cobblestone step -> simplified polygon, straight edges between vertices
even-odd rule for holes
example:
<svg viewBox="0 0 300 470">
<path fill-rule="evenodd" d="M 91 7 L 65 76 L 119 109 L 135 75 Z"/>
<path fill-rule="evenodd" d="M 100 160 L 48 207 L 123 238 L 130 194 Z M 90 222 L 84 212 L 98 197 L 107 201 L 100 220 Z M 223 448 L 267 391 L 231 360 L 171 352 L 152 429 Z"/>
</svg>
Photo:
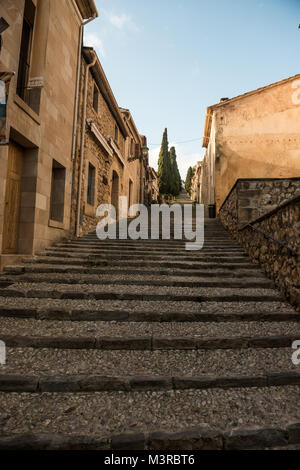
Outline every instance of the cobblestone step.
<svg viewBox="0 0 300 470">
<path fill-rule="evenodd" d="M 204 322 L 150 322 L 94 321 L 80 321 L 72 322 L 67 319 L 59 321 L 55 319 L 45 321 L 33 318 L 27 319 L 8 317 L 1 320 L 0 339 L 4 337 L 21 337 L 37 339 L 42 338 L 46 339 L 61 338 L 80 340 L 86 338 L 92 338 L 89 342 L 90 346 L 96 338 L 102 337 L 120 340 L 131 337 L 145 339 L 153 338 L 175 339 L 180 347 L 189 347 L 190 343 L 180 345 L 180 340 L 193 338 L 196 340 L 213 341 L 212 348 L 216 344 L 226 349 L 228 344 L 232 344 L 232 339 L 238 338 L 239 347 L 248 347 L 247 339 L 250 338 L 252 346 L 266 347 L 272 343 L 265 342 L 263 338 L 269 338 L 276 348 L 276 338 L 287 338 L 300 337 L 300 322 L 295 321 L 269 322 L 258 321 L 248 322 L 216 322 L 212 321 Z M 239 342 L 242 337 L 247 342 Z M 224 344 L 220 342 L 223 337 Z M 289 339 L 287 347 L 291 344 Z"/>
<path fill-rule="evenodd" d="M 184 248 L 168 249 L 147 248 L 147 247 L 139 249 L 137 248 L 133 249 L 130 247 L 97 247 L 93 248 L 83 247 L 74 248 L 64 247 L 55 247 L 53 248 L 49 248 L 45 250 L 44 254 L 50 255 L 54 255 L 54 256 L 58 253 L 67 253 L 89 255 L 93 254 L 120 253 L 126 254 L 131 253 L 135 255 L 140 255 L 149 254 L 157 256 L 164 255 L 191 255 L 191 252 L 186 251 Z M 229 255 L 233 255 L 240 254 L 245 255 L 244 251 L 240 248 L 236 247 L 237 248 L 202 248 L 201 253 L 209 256 L 214 255 L 220 255 L 224 254 Z"/>
<path fill-rule="evenodd" d="M 178 287 L 175 295 L 172 287 L 160 287 L 145 285 L 141 289 L 141 286 L 129 285 L 116 285 L 62 284 L 24 283 L 15 283 L 8 287 L 0 290 L 0 297 L 16 297 L 62 299 L 84 299 L 107 300 L 159 301 L 182 302 L 260 302 L 265 301 L 270 302 L 283 300 L 279 292 L 274 290 L 259 288 L 245 288 L 241 289 L 237 288 L 200 288 Z"/>
<path fill-rule="evenodd" d="M 66 276 L 56 273 L 52 276 L 50 274 L 46 275 L 40 273 L 36 274 L 26 274 L 18 276 L 17 283 L 52 283 L 102 285 L 111 285 L 112 283 L 116 286 L 118 285 L 139 286 L 146 286 L 148 285 L 160 287 L 185 287 L 194 288 L 211 287 L 222 288 L 226 287 L 231 288 L 255 288 L 274 289 L 274 284 L 270 280 L 263 278 L 232 278 L 224 279 L 220 277 L 208 280 L 207 278 L 195 277 L 185 281 L 185 277 L 178 278 L 166 277 L 136 276 L 128 276 L 108 275 L 100 277 L 96 275 L 92 276 L 88 275 L 69 275 L 66 280 Z M 17 280 L 11 277 L 4 277 L 0 284 L 3 282 L 3 287 L 7 287 Z"/>
<path fill-rule="evenodd" d="M 88 322 L 102 321 L 111 322 L 133 322 L 137 323 L 152 322 L 165 324 L 171 322 L 199 322 L 203 323 L 218 322 L 251 322 L 255 321 L 268 322 L 273 322 L 300 321 L 300 313 L 292 310 L 288 311 L 279 308 L 274 311 L 267 310 L 265 305 L 261 305 L 261 310 L 255 305 L 253 310 L 243 305 L 240 309 L 241 311 L 235 311 L 231 308 L 227 308 L 227 311 L 217 311 L 214 305 L 211 310 L 206 308 L 204 312 L 197 312 L 187 308 L 187 311 L 170 310 L 165 312 L 160 308 L 158 310 L 154 308 L 150 311 L 140 309 L 128 310 L 128 304 L 124 309 L 112 310 L 110 304 L 104 308 L 99 305 L 92 308 L 89 304 L 84 308 L 80 308 L 70 305 L 67 309 L 64 305 L 66 301 L 61 301 L 61 304 L 51 307 L 51 300 L 47 298 L 46 305 L 41 305 L 43 299 L 5 299 L 11 301 L 2 306 L 0 299 L 0 317 L 9 318 L 35 318 L 41 320 L 49 320 L 79 322 L 83 321 Z M 31 305 L 33 300 L 38 300 L 38 307 L 35 308 Z M 24 305 L 25 300 L 30 300 L 29 306 Z"/>
<path fill-rule="evenodd" d="M 230 266 L 217 267 L 210 270 L 207 268 L 203 271 L 188 269 L 183 270 L 170 268 L 160 269 L 147 269 L 146 273 L 142 267 L 137 267 L 134 269 L 127 269 L 123 267 L 108 267 L 102 268 L 75 266 L 65 265 L 61 264 L 53 266 L 48 264 L 38 263 L 40 264 L 27 264 L 22 265 L 13 265 L 5 267 L 3 277 L 4 278 L 8 275 L 17 275 L 19 276 L 13 279 L 18 279 L 25 273 L 54 273 L 98 275 L 133 275 L 131 276 L 140 275 L 154 275 L 173 277 L 206 277 L 229 277 L 233 278 L 238 277 L 253 277 L 266 279 L 260 269 L 252 265 L 252 269 L 247 268 L 247 269 L 232 270 Z"/>
<path fill-rule="evenodd" d="M 4 410 L 2 427 L 4 435 L 0 437 L 0 449 L 21 450 L 76 450 L 136 450 L 140 449 L 153 450 L 248 449 L 292 446 L 299 443 L 300 436 L 299 411 L 295 407 L 300 388 L 296 386 L 285 387 L 232 389 L 221 389 L 153 392 L 114 392 L 71 394 L 48 393 L 44 394 L 1 394 L 1 402 Z M 9 410 L 14 410 L 14 417 L 10 414 Z M 280 406 L 284 400 L 285 407 Z"/>
<path fill-rule="evenodd" d="M 111 259 L 95 260 L 92 256 L 88 259 L 84 258 L 59 258 L 42 256 L 44 257 L 26 258 L 21 261 L 25 264 L 43 264 L 85 266 L 111 266 L 122 267 L 123 265 L 133 267 L 142 267 L 146 268 L 151 267 L 155 267 L 158 269 L 162 268 L 183 269 L 194 269 L 198 268 L 205 269 L 219 269 L 222 267 L 234 269 L 253 269 L 254 265 L 250 262 L 245 262 L 248 258 L 223 258 L 209 259 L 208 257 L 204 258 L 200 261 L 187 262 L 183 260 L 179 261 L 167 260 L 155 260 L 155 261 L 124 259 Z"/>
<path fill-rule="evenodd" d="M 121 252 L 123 251 L 113 253 L 109 252 L 104 253 L 102 252 L 89 254 L 82 252 L 70 252 L 48 251 L 41 253 L 37 253 L 38 258 L 42 257 L 65 258 L 65 259 L 72 258 L 80 259 L 84 262 L 91 259 L 96 261 L 101 260 L 138 260 L 141 258 L 144 260 L 150 259 L 151 260 L 157 258 L 157 260 L 191 261 L 191 259 L 195 259 L 195 254 L 186 252 L 176 253 L 152 253 L 146 252 L 142 254 L 134 252 L 132 253 Z M 219 260 L 221 261 L 230 259 L 236 262 L 243 262 L 246 258 L 249 259 L 248 255 L 244 253 L 226 252 L 222 252 L 220 253 L 212 253 L 206 254 L 202 253 L 197 256 L 197 259 L 201 260 L 203 259 L 208 262 Z"/>
<path fill-rule="evenodd" d="M 82 239 L 58 244 L 19 266 L 7 267 L 0 279 L 0 340 L 5 341 L 7 348 L 6 365 L 1 366 L 0 386 L 1 412 L 0 448 L 108 448 L 133 449 L 144 448 L 171 449 L 200 448 L 207 445 L 222 448 L 288 447 L 300 443 L 300 412 L 297 403 L 300 388 L 300 370 L 292 362 L 292 343 L 300 337 L 300 315 L 286 302 L 257 266 L 252 264 L 241 248 L 217 222 L 209 220 L 206 224 L 204 249 L 197 252 L 186 252 L 184 240 L 114 240 L 99 241 L 94 232 Z M 200 423 L 205 423 L 204 429 L 194 429 Z"/>
<path fill-rule="evenodd" d="M 168 350 L 204 350 L 222 349 L 226 350 L 254 348 L 290 348 L 294 341 L 300 339 L 300 333 L 291 335 L 265 336 L 260 336 L 250 337 L 246 336 L 226 337 L 213 337 L 209 338 L 193 336 L 171 336 L 167 337 L 151 335 L 149 336 L 125 336 L 121 337 L 109 336 L 79 336 L 75 337 L 58 335 L 48 336 L 4 334 L 0 330 L 0 337 L 7 347 L 25 348 L 24 347 L 39 349 L 43 348 L 84 350 L 88 349 L 95 350 L 120 350 L 145 351 Z"/>
<path fill-rule="evenodd" d="M 8 381 L 2 377 L 14 375 L 22 377 L 32 376 L 43 377 L 50 376 L 63 378 L 77 375 L 107 377 L 124 377 L 129 380 L 133 377 L 138 381 L 146 377 L 164 377 L 170 388 L 174 388 L 171 377 L 181 378 L 184 388 L 206 388 L 216 385 L 218 377 L 238 377 L 250 377 L 252 386 L 280 385 L 300 383 L 300 372 L 298 367 L 292 363 L 292 341 L 288 347 L 256 348 L 242 348 L 226 349 L 214 348 L 191 350 L 149 350 L 77 349 L 14 347 L 7 347 L 6 364 L 1 366 L 1 374 L 3 381 L 2 391 Z M 158 346 L 163 346 L 162 340 L 158 340 Z M 146 390 L 152 389 L 145 384 Z M 164 389 L 165 383 L 158 389 Z M 101 381 L 96 385 L 101 387 Z M 209 376 L 213 379 L 212 385 Z M 0 391 L 2 382 L 0 378 Z M 244 380 L 242 386 L 246 386 Z"/>
</svg>

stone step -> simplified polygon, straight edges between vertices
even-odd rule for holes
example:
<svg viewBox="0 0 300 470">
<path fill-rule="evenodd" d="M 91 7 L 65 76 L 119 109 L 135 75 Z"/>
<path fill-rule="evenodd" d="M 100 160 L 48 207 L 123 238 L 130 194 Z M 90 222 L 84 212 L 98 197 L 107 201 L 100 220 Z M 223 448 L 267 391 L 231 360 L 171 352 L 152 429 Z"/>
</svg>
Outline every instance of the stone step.
<svg viewBox="0 0 300 470">
<path fill-rule="evenodd" d="M 128 253 L 126 252 L 141 254 L 146 254 L 151 253 L 159 255 L 162 254 L 190 254 L 184 247 L 180 248 L 175 248 L 171 250 L 168 248 L 162 248 L 144 247 L 142 248 L 137 246 L 129 247 L 116 247 L 118 246 L 110 247 L 104 246 L 102 247 L 97 247 L 93 248 L 85 247 L 58 247 L 46 248 L 43 253 L 81 253 L 85 254 L 104 253 Z M 216 248 L 213 247 L 209 248 L 202 248 L 201 253 L 214 254 L 218 254 L 227 253 L 225 254 L 245 253 L 243 249 L 239 247 L 229 248 Z"/>
<path fill-rule="evenodd" d="M 24 341 L 24 347 L 42 338 L 42 342 L 48 340 L 50 348 L 50 342 L 53 338 L 63 338 L 67 341 L 74 341 L 74 347 L 83 347 L 83 342 L 87 337 L 89 342 L 85 342 L 86 348 L 93 348 L 95 344 L 95 338 L 110 338 L 111 347 L 107 339 L 107 347 L 116 348 L 115 342 L 119 341 L 121 347 L 129 350 L 131 346 L 128 338 L 136 338 L 141 341 L 146 340 L 143 344 L 149 346 L 149 340 L 154 347 L 153 338 L 174 341 L 176 348 L 194 348 L 194 340 L 203 341 L 201 347 L 207 347 L 228 349 L 248 347 L 251 342 L 251 347 L 289 347 L 294 337 L 300 338 L 300 317 L 298 313 L 298 321 L 266 322 L 261 321 L 245 322 L 214 322 L 213 318 L 208 322 L 166 322 L 160 323 L 148 321 L 141 322 L 105 321 L 81 321 L 73 322 L 68 320 L 62 321 L 48 318 L 44 321 L 33 318 L 26 319 L 9 317 L 1 319 L 0 339 L 6 338 L 6 345 L 13 346 L 13 341 Z M 170 348 L 170 344 L 165 343 L 166 347 Z M 10 343 L 7 342 L 9 336 L 11 338 Z M 280 346 L 281 341 L 287 342 Z M 59 345 L 64 343 L 59 339 Z M 233 347 L 233 340 L 237 341 Z M 26 339 L 30 340 L 27 345 Z M 126 342 L 122 340 L 126 337 Z"/>
<path fill-rule="evenodd" d="M 10 348 L 58 349 L 69 350 L 79 350 L 140 351 L 166 351 L 170 350 L 179 351 L 213 350 L 220 349 L 224 350 L 264 348 L 290 348 L 292 344 L 300 338 L 300 333 L 291 335 L 263 336 L 240 336 L 228 337 L 224 336 L 214 337 L 184 336 L 157 336 L 153 335 L 143 336 L 86 336 L 64 336 L 55 334 L 48 336 L 4 334 L 1 329 L 0 336 L 1 340 Z"/>
<path fill-rule="evenodd" d="M 25 273 L 50 273 L 81 274 L 110 276 L 117 275 L 145 275 L 161 276 L 176 277 L 194 277 L 199 278 L 206 277 L 229 277 L 234 278 L 239 277 L 255 277 L 260 279 L 266 279 L 262 272 L 252 264 L 252 269 L 238 269 L 232 270 L 231 267 L 222 266 L 222 268 L 218 267 L 210 270 L 208 268 L 202 271 L 189 269 L 183 270 L 169 268 L 163 269 L 148 269 L 145 271 L 141 266 L 134 269 L 130 269 L 115 267 L 112 268 L 108 267 L 104 268 L 87 267 L 64 265 L 35 264 L 32 264 L 18 265 L 5 267 L 4 270 L 3 278 L 9 275 L 18 275 L 18 279 Z"/>
<path fill-rule="evenodd" d="M 129 252 L 117 251 L 113 252 L 109 251 L 105 252 L 101 250 L 87 253 L 78 251 L 65 251 L 47 250 L 49 251 L 37 253 L 36 256 L 40 258 L 42 257 L 65 258 L 63 259 L 73 258 L 77 259 L 80 258 L 84 261 L 92 259 L 95 260 L 131 260 L 148 259 L 184 261 L 190 261 L 197 256 L 197 259 L 203 259 L 209 261 L 224 260 L 231 259 L 237 262 L 241 260 L 249 259 L 249 255 L 243 252 L 238 252 L 222 251 L 219 253 L 214 252 L 208 253 L 199 252 L 196 256 L 194 252 L 183 251 L 178 253 L 170 252 L 159 253 L 146 251 L 144 252 Z"/>
<path fill-rule="evenodd" d="M 175 294 L 172 287 L 154 287 L 145 285 L 144 287 L 131 285 L 99 285 L 77 284 L 46 284 L 26 283 L 13 284 L 7 288 L 0 289 L 0 297 L 15 297 L 65 299 L 84 299 L 107 300 L 159 301 L 180 302 L 240 302 L 244 301 L 251 302 L 277 302 L 283 299 L 281 295 L 277 290 L 273 290 L 258 288 L 254 289 L 246 288 L 242 289 L 228 288 L 196 288 L 178 287 Z"/>
<path fill-rule="evenodd" d="M 160 307 L 157 311 L 153 306 L 152 310 L 141 310 L 141 306 L 134 303 L 131 311 L 128 305 L 122 310 L 119 304 L 114 310 L 111 301 L 107 306 L 98 305 L 92 305 L 90 300 L 80 307 L 77 301 L 70 300 L 32 299 L 6 299 L 4 305 L 0 297 L 0 318 L 31 319 L 65 322 L 103 322 L 140 323 L 150 322 L 160 324 L 165 330 L 168 323 L 210 323 L 239 322 L 243 325 L 247 322 L 270 322 L 285 322 L 290 321 L 295 322 L 300 321 L 300 313 L 291 309 L 284 309 L 284 305 L 280 304 L 278 309 L 270 311 L 268 303 L 262 303 L 260 308 L 253 304 L 243 304 L 240 308 L 238 303 L 234 308 L 226 303 L 220 303 L 220 311 L 213 307 L 204 311 L 193 311 L 189 308 L 184 311 L 175 310 L 173 306 L 166 310 L 166 303 L 159 303 Z M 147 309 L 151 308 L 151 303 L 147 303 Z M 52 301 L 56 303 L 51 306 Z"/>
<path fill-rule="evenodd" d="M 250 277 L 226 278 L 220 277 L 209 278 L 196 276 L 187 280 L 184 276 L 180 277 L 164 276 L 153 276 L 141 273 L 138 275 L 129 275 L 107 274 L 102 276 L 85 274 L 69 274 L 66 278 L 65 274 L 56 273 L 53 274 L 31 273 L 19 275 L 17 279 L 12 276 L 2 277 L 0 284 L 0 288 L 4 288 L 16 282 L 21 283 L 59 283 L 68 284 L 113 285 L 145 286 L 147 285 L 161 287 L 182 287 L 199 288 L 203 287 L 230 288 L 261 288 L 274 289 L 274 283 L 262 276 Z"/>
<path fill-rule="evenodd" d="M 226 449 L 231 450 L 260 449 L 291 446 L 300 443 L 300 422 L 299 411 L 295 407 L 299 394 L 300 386 L 280 386 L 276 387 L 234 389 L 184 390 L 157 392 L 113 392 L 70 394 L 51 393 L 38 395 L 33 393 L 19 394 L 1 393 L 1 401 L 3 409 L 2 425 L 3 433 L 0 439 L 0 450 L 154 450 L 205 450 Z M 13 418 L 9 413 L 11 409 L 15 410 Z"/>
<path fill-rule="evenodd" d="M 286 418 L 276 426 L 258 426 L 247 428 L 235 428 L 222 431 L 218 428 L 214 429 L 207 427 L 195 427 L 183 429 L 179 431 L 162 431 L 160 427 L 151 432 L 133 432 L 137 425 L 135 422 L 127 431 L 120 434 L 94 434 L 90 431 L 85 435 L 79 428 L 76 434 L 50 434 L 46 432 L 15 433 L 0 438 L 0 450 L 13 451 L 44 450 L 60 450 L 111 451 L 138 450 L 151 451 L 168 450 L 172 451 L 177 450 L 215 451 L 242 450 L 300 450 L 300 444 L 299 431 L 300 423 L 294 422 L 285 425 Z M 126 465 L 128 457 L 116 456 L 112 454 L 109 458 L 112 465 L 118 465 L 124 461 Z M 180 458 L 182 462 L 195 463 L 194 457 L 185 455 Z M 152 456 L 152 462 L 159 462 L 159 456 Z M 65 413 L 70 414 L 70 410 L 72 406 Z M 34 428 L 39 425 L 34 422 Z M 136 465 L 135 461 L 131 465 Z"/>
<path fill-rule="evenodd" d="M 139 260 L 115 259 L 111 259 L 95 260 L 92 256 L 88 258 L 70 258 L 48 257 L 44 256 L 42 257 L 28 258 L 22 259 L 22 263 L 27 264 L 42 264 L 84 266 L 108 266 L 121 267 L 125 265 L 127 267 L 155 267 L 158 269 L 162 268 L 185 269 L 206 269 L 219 269 L 223 267 L 233 269 L 254 269 L 255 265 L 251 262 L 244 262 L 249 258 L 236 258 L 238 257 L 211 259 L 207 257 L 200 259 L 200 261 L 187 262 L 183 260 L 178 261 L 166 260 L 168 261 L 156 260 Z"/>
<path fill-rule="evenodd" d="M 0 391 L 9 392 L 45 392 L 136 391 L 221 388 L 234 387 L 266 387 L 284 385 L 300 385 L 300 369 L 291 362 L 293 350 L 291 346 L 286 348 L 205 349 L 189 350 L 121 350 L 89 349 L 62 349 L 11 347 L 6 347 L 6 365 L 1 365 Z"/>
</svg>

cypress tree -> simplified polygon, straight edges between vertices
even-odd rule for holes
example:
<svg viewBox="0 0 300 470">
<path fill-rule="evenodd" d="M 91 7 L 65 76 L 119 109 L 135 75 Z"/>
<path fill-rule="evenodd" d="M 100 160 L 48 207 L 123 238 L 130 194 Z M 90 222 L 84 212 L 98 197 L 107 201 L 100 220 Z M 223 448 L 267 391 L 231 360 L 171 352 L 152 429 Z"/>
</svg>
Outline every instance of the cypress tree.
<svg viewBox="0 0 300 470">
<path fill-rule="evenodd" d="M 169 152 L 168 147 L 168 140 L 167 129 L 164 130 L 162 141 L 158 163 L 158 181 L 159 189 L 161 194 L 170 194 L 170 185 L 171 169 Z"/>
<path fill-rule="evenodd" d="M 171 194 L 175 196 L 177 196 L 179 193 L 181 189 L 181 179 L 180 174 L 178 169 L 176 153 L 175 147 L 171 147 L 170 152 L 170 157 L 171 173 L 170 186 Z"/>
<path fill-rule="evenodd" d="M 190 195 L 191 191 L 192 180 L 193 176 L 193 168 L 191 167 L 189 167 L 186 178 L 185 184 L 185 188 L 188 194 Z"/>
</svg>

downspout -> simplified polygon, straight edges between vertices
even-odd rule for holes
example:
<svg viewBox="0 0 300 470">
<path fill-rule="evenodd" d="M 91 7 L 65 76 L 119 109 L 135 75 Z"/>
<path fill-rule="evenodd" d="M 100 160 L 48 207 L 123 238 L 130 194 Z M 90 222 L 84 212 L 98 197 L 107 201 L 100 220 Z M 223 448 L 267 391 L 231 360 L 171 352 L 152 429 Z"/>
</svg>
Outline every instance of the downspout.
<svg viewBox="0 0 300 470">
<path fill-rule="evenodd" d="M 94 58 L 92 62 L 86 66 L 85 73 L 85 77 L 83 93 L 83 111 L 81 129 L 80 155 L 80 162 L 78 182 L 77 206 L 76 227 L 76 236 L 79 237 L 79 236 L 81 205 L 82 177 L 84 154 L 84 146 L 86 126 L 86 114 L 87 102 L 88 82 L 89 72 L 92 67 L 96 64 L 97 56 L 93 50 Z"/>
<path fill-rule="evenodd" d="M 81 64 L 81 56 L 83 36 L 84 27 L 99 16 L 96 12 L 92 17 L 85 21 L 81 22 L 80 29 L 78 46 L 77 61 L 77 70 L 76 83 L 75 100 L 73 120 L 73 130 L 72 143 L 71 160 L 73 161 L 75 157 L 76 142 L 77 128 L 78 117 L 79 95 L 80 78 Z M 81 16 L 77 6 L 75 0 L 71 0 L 76 11 L 80 19 Z"/>
</svg>

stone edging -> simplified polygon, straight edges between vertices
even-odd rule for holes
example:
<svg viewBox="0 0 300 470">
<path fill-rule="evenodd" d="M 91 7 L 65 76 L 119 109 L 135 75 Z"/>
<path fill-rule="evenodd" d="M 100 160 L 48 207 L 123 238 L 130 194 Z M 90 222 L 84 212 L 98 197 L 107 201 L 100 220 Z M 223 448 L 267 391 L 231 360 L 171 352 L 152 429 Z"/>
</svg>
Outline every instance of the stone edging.
<svg viewBox="0 0 300 470">
<path fill-rule="evenodd" d="M 105 437 L 86 435 L 62 435 L 35 433 L 10 435 L 0 437 L 0 450 L 150 450 L 154 451 L 163 450 L 231 450 L 262 449 L 276 447 L 284 447 L 300 443 L 300 423 L 293 423 L 285 426 L 247 428 L 224 431 L 195 428 L 177 432 L 156 432 L 126 433 Z"/>
<path fill-rule="evenodd" d="M 268 373 L 250 376 L 215 376 L 211 375 L 170 377 L 172 376 L 115 376 L 113 377 L 94 375 L 40 376 L 42 377 L 4 374 L 0 375 L 0 392 L 37 393 L 72 393 L 113 391 L 134 392 L 173 390 L 191 390 L 200 389 L 223 388 L 265 387 L 291 385 L 300 385 L 300 373 L 293 371 Z"/>
<path fill-rule="evenodd" d="M 220 337 L 159 337 L 151 336 L 129 337 L 112 337 L 108 336 L 102 337 L 71 337 L 45 336 L 41 337 L 33 336 L 7 335 L 0 335 L 0 340 L 4 341 L 7 347 L 51 348 L 60 349 L 86 349 L 109 350 L 143 350 L 147 351 L 162 350 L 192 350 L 215 349 L 235 349 L 258 348 L 283 348 L 290 347 L 294 341 L 299 339 L 299 335 L 256 336 Z"/>
<path fill-rule="evenodd" d="M 190 313 L 182 312 L 174 312 L 160 313 L 155 311 L 143 312 L 93 310 L 59 309 L 29 308 L 5 307 L 7 308 L 0 308 L 0 317 L 24 319 L 34 319 L 52 321 L 50 320 L 63 321 L 103 321 L 108 322 L 112 321 L 125 322 L 206 322 L 261 321 L 298 321 L 300 318 L 300 313 L 294 312 L 266 312 L 262 311 L 256 312 L 240 312 L 236 313 L 212 312 L 194 312 Z"/>
</svg>

